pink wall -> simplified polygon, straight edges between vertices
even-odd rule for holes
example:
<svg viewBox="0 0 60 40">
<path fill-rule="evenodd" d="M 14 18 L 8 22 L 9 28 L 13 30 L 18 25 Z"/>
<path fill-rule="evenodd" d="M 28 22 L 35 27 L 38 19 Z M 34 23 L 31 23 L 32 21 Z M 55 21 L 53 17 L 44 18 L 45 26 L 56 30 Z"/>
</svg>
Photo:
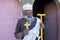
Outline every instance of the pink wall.
<svg viewBox="0 0 60 40">
<path fill-rule="evenodd" d="M 17 18 L 23 17 L 20 15 L 22 15 L 21 12 L 21 8 L 19 6 L 17 1 L 15 0 L 0 0 L 0 40 L 16 40 L 14 36 L 15 29 L 17 21 L 16 17 Z"/>
</svg>

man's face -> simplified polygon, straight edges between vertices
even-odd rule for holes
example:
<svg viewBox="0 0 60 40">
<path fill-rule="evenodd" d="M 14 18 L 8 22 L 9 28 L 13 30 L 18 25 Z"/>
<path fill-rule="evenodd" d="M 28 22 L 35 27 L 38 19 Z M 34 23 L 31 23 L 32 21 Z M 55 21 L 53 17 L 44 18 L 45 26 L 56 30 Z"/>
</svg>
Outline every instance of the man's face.
<svg viewBox="0 0 60 40">
<path fill-rule="evenodd" d="M 24 12 L 24 16 L 25 14 L 28 18 L 32 16 L 32 10 L 25 10 Z"/>
</svg>

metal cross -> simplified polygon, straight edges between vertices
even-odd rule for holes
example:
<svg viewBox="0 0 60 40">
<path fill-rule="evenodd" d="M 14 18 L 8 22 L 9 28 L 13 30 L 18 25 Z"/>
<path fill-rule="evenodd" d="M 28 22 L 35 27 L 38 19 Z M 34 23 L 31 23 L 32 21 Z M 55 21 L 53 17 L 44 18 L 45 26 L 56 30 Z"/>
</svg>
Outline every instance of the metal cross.
<svg viewBox="0 0 60 40">
<path fill-rule="evenodd" d="M 27 22 L 23 25 L 28 29 L 30 25 L 28 22 Z"/>
</svg>

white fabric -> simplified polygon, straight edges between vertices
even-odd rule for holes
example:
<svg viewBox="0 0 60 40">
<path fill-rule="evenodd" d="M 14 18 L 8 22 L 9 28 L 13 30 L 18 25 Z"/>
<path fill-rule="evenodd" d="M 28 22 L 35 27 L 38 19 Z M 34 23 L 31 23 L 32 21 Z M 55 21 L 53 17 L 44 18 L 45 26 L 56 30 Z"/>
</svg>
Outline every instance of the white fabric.
<svg viewBox="0 0 60 40">
<path fill-rule="evenodd" d="M 32 4 L 26 3 L 28 4 L 23 5 L 23 10 L 32 10 Z"/>
<path fill-rule="evenodd" d="M 40 25 L 40 19 L 37 18 L 37 21 L 35 27 L 29 31 L 29 34 L 25 36 L 23 40 L 35 40 L 37 36 L 38 37 L 39 37 L 39 33 Z"/>
</svg>

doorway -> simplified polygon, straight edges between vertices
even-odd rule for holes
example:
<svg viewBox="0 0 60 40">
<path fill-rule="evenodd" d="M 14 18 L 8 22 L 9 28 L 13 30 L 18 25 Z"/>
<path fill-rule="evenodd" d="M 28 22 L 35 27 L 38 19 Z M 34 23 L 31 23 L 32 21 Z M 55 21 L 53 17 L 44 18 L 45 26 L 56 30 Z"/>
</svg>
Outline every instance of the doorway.
<svg viewBox="0 0 60 40">
<path fill-rule="evenodd" d="M 58 32 L 57 34 L 58 30 L 57 27 L 58 29 L 57 25 L 57 21 L 58 23 L 57 18 L 57 7 L 54 1 L 52 0 L 47 1 L 49 0 L 35 0 L 33 7 L 33 10 L 34 16 L 37 16 L 37 13 L 41 13 L 39 14 L 45 13 L 46 16 L 42 18 L 45 19 L 43 21 L 45 25 L 44 32 L 44 40 L 58 40 Z"/>
</svg>

